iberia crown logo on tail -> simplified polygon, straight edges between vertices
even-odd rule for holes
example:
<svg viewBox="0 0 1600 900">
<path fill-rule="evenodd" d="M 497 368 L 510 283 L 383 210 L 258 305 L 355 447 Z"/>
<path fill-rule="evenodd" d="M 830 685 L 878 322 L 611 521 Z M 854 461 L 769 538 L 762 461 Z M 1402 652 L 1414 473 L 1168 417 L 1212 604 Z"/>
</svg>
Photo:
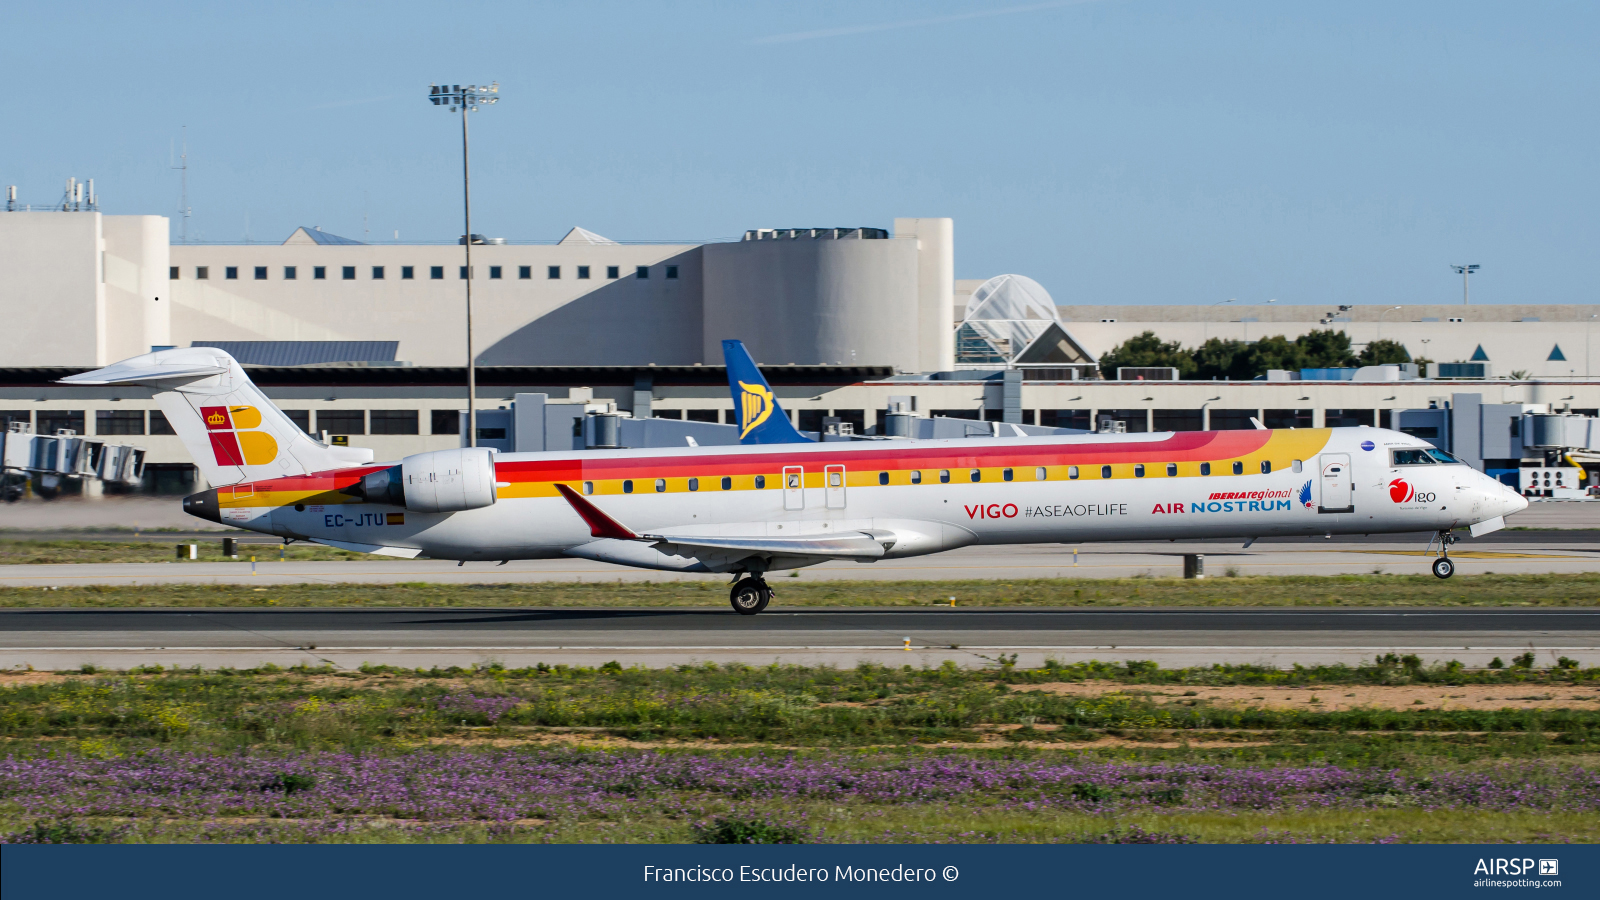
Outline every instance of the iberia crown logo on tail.
<svg viewBox="0 0 1600 900">
<path fill-rule="evenodd" d="M 277 457 L 278 445 L 270 433 L 257 430 L 263 421 L 259 410 L 251 406 L 201 407 L 200 412 L 206 424 L 216 463 L 225 466 L 261 465 L 272 462 Z"/>
<path fill-rule="evenodd" d="M 770 416 L 774 407 L 771 390 L 764 385 L 747 383 L 742 380 L 738 382 L 741 389 L 741 439 L 749 435 L 751 431 L 766 421 Z"/>
</svg>

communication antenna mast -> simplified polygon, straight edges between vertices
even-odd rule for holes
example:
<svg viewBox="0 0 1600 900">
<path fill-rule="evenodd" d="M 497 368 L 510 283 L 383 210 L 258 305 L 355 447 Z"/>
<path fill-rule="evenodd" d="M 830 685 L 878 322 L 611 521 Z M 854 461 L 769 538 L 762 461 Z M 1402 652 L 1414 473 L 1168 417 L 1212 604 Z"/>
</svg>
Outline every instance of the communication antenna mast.
<svg viewBox="0 0 1600 900">
<path fill-rule="evenodd" d="M 191 214 L 191 210 L 187 200 L 187 163 L 186 126 L 183 126 L 182 151 L 178 165 L 169 165 L 169 167 L 180 171 L 181 189 L 181 196 L 179 212 L 180 220 L 180 242 L 187 242 L 187 224 Z"/>
</svg>

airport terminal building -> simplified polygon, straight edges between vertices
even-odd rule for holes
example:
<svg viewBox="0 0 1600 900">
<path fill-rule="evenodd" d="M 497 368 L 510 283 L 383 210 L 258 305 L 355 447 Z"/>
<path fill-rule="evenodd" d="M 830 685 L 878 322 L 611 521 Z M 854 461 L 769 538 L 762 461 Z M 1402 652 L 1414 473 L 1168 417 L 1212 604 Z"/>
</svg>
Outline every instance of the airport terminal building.
<svg viewBox="0 0 1600 900">
<path fill-rule="evenodd" d="M 142 444 L 155 480 L 186 478 L 188 457 L 144 391 L 66 389 L 53 379 L 163 347 L 216 345 L 245 363 L 264 390 L 311 432 L 344 437 L 386 459 L 457 444 L 464 397 L 464 289 L 471 278 L 481 409 L 535 402 L 568 410 L 706 422 L 727 422 L 733 410 L 721 364 L 721 340 L 743 339 L 801 429 L 823 432 L 834 419 L 859 436 L 882 433 L 889 411 L 967 420 L 985 434 L 988 422 L 1077 429 L 1180 430 L 1337 425 L 1398 426 L 1398 411 L 1480 405 L 1593 413 L 1600 405 L 1591 334 L 1600 306 L 1561 305 L 1117 306 L 1060 297 L 1021 274 L 957 280 L 952 220 L 900 217 L 890 227 L 751 229 L 741 240 L 702 244 L 619 243 L 577 227 L 556 243 L 474 242 L 469 273 L 459 244 L 367 244 L 304 227 L 277 244 L 172 244 L 167 218 L 82 211 L 0 212 L 0 302 L 8 327 L 0 362 L 0 414 L 44 434 L 63 428 Z M 1191 347 L 1213 337 L 1248 341 L 1330 328 L 1346 332 L 1356 347 L 1380 338 L 1404 343 L 1413 357 L 1460 362 L 1446 378 L 1418 378 L 1402 370 L 1277 376 L 1248 382 L 1123 380 L 1099 371 L 1098 357 L 1144 330 Z"/>
</svg>

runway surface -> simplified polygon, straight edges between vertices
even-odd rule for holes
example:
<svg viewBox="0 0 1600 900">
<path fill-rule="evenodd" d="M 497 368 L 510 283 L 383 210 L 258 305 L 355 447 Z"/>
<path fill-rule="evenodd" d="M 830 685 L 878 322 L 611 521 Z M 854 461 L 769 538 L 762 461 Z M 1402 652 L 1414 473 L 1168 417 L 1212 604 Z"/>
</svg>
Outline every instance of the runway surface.
<svg viewBox="0 0 1600 900">
<path fill-rule="evenodd" d="M 1426 551 L 1427 534 L 1411 539 L 1261 541 L 1243 549 L 1241 542 L 1150 542 L 1062 545 L 978 546 L 917 558 L 870 563 L 833 562 L 800 570 L 802 580 L 934 580 L 1042 578 L 1178 577 L 1184 553 L 1203 552 L 1208 576 L 1310 574 L 1427 574 L 1432 554 Z M 351 561 L 276 561 L 276 545 L 244 546 L 239 562 L 182 562 L 0 566 L 0 586 L 59 586 L 101 584 L 219 583 L 265 585 L 304 583 L 389 583 L 413 581 L 464 584 L 558 581 L 727 581 L 725 576 L 686 575 L 628 568 L 575 559 L 512 561 L 505 565 L 375 557 Z M 1600 572 L 1600 532 L 1507 532 L 1476 540 L 1464 539 L 1451 549 L 1462 576 L 1488 572 L 1529 574 Z M 247 557 L 253 552 L 259 557 L 253 569 Z"/>
<path fill-rule="evenodd" d="M 1283 665 L 1365 661 L 1386 652 L 1416 653 L 1428 661 L 1458 659 L 1472 666 L 1533 650 L 1545 666 L 1566 655 L 1588 665 L 1600 663 L 1600 610 L 1414 610 L 1156 609 L 1122 610 L 773 609 L 753 618 L 719 610 L 581 610 L 496 608 L 475 610 L 0 610 L 0 664 L 58 670 L 90 664 L 116 668 L 147 664 L 245 667 L 265 662 L 356 667 L 365 662 L 407 666 L 462 665 L 497 660 L 513 667 L 541 662 L 595 665 L 608 660 L 651 666 L 706 660 L 851 665 L 861 661 L 919 665 L 993 665 L 1002 654 L 1017 654 L 1019 665 L 1038 665 L 1045 659 L 1152 659 L 1169 666 L 1223 662 Z"/>
</svg>

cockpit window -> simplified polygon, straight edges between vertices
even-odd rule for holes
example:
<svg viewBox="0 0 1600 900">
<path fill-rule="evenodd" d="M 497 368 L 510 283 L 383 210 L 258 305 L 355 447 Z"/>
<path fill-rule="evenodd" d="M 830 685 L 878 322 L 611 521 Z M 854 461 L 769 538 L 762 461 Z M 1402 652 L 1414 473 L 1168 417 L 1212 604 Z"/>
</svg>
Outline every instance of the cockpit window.
<svg viewBox="0 0 1600 900">
<path fill-rule="evenodd" d="M 1433 448 L 1429 448 L 1426 452 L 1436 460 L 1441 463 L 1448 464 L 1465 464 L 1463 461 L 1442 450 Z"/>
<path fill-rule="evenodd" d="M 1425 449 L 1397 449 L 1392 451 L 1392 465 L 1397 466 L 1426 465 L 1436 464 L 1434 460 Z"/>
</svg>

